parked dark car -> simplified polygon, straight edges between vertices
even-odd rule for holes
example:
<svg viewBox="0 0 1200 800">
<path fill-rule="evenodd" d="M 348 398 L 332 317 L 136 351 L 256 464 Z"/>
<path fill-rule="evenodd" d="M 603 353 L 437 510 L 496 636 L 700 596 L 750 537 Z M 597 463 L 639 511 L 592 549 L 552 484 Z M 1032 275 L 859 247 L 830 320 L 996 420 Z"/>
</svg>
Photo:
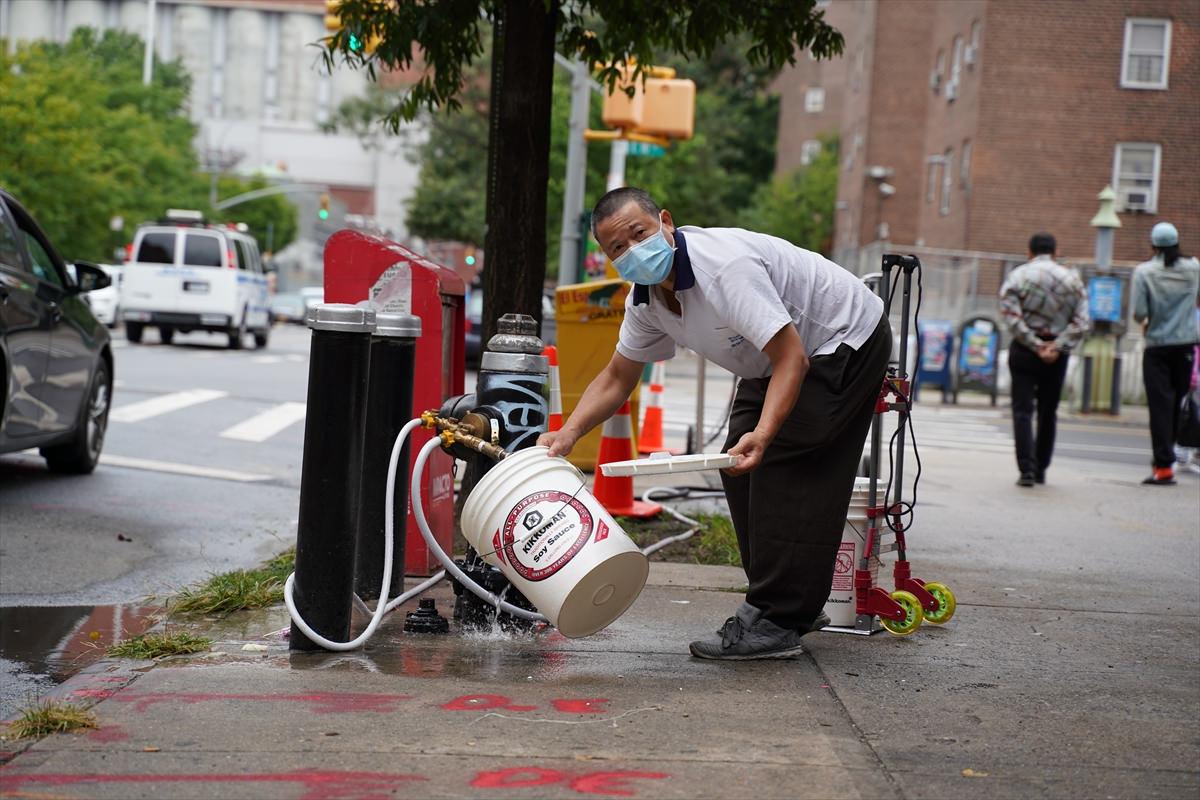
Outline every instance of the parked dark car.
<svg viewBox="0 0 1200 800">
<path fill-rule="evenodd" d="M 483 289 L 478 286 L 473 286 L 467 291 L 466 306 L 465 356 L 468 366 L 477 366 L 481 360 L 482 346 L 482 327 Z M 542 319 L 541 338 L 546 345 L 556 344 L 555 298 L 551 292 L 545 292 L 542 298 Z"/>
<path fill-rule="evenodd" d="M 99 265 L 76 261 L 70 271 L 35 220 L 12 196 L 0 188 L 0 377 L 0 453 L 38 447 L 52 472 L 91 473 L 99 460 L 107 425 L 112 392 L 113 360 L 109 331 L 94 316 L 82 294 L 109 286 L 111 279 Z"/>
</svg>

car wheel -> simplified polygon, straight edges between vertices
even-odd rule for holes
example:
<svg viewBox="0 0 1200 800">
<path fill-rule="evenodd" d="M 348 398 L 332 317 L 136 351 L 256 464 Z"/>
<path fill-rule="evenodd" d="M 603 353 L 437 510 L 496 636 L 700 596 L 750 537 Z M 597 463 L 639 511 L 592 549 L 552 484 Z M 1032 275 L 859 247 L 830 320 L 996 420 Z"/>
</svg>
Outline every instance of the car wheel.
<svg viewBox="0 0 1200 800">
<path fill-rule="evenodd" d="M 125 334 L 128 341 L 135 344 L 141 343 L 143 334 L 144 327 L 143 323 L 126 322 L 125 327 Z"/>
<path fill-rule="evenodd" d="M 244 340 L 247 334 L 246 313 L 244 309 L 240 322 L 236 328 L 232 329 L 228 332 L 229 341 L 228 345 L 229 349 L 239 350 L 243 348 Z"/>
<path fill-rule="evenodd" d="M 175 332 L 174 328 L 167 326 L 160 326 L 159 331 L 160 339 L 163 344 L 168 345 L 172 344 Z"/>
<path fill-rule="evenodd" d="M 95 469 L 101 453 L 105 437 L 111 401 L 109 369 L 102 359 L 94 372 L 90 389 L 77 424 L 74 439 L 61 445 L 41 448 L 40 452 L 45 459 L 51 472 L 75 474 L 89 474 Z"/>
<path fill-rule="evenodd" d="M 268 345 L 269 342 L 270 328 L 265 328 L 254 332 L 255 345 L 256 349 L 265 349 Z"/>
</svg>

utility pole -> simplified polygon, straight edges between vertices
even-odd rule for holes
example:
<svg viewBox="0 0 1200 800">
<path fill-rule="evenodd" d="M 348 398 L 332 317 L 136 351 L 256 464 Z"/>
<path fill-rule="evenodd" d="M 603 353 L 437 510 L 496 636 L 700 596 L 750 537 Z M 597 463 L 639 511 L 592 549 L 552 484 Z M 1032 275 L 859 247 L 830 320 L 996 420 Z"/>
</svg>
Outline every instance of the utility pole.
<svg viewBox="0 0 1200 800">
<path fill-rule="evenodd" d="M 142 83 L 148 87 L 152 80 L 156 18 L 156 0 L 147 0 L 147 18 Z"/>
<path fill-rule="evenodd" d="M 584 134 L 587 128 L 590 105 L 591 82 L 586 65 L 580 61 L 573 61 L 570 66 L 572 74 L 566 177 L 563 205 L 558 274 L 558 286 L 578 281 L 577 268 L 583 243 L 580 222 L 583 212 L 586 175 L 587 146 Z"/>
</svg>

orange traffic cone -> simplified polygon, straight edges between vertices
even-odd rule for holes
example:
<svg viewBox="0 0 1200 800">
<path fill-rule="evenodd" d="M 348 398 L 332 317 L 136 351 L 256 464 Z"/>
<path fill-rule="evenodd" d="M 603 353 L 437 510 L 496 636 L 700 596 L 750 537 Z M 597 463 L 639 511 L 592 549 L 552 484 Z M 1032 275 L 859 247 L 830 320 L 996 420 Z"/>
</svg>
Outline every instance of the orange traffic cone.
<svg viewBox="0 0 1200 800">
<path fill-rule="evenodd" d="M 543 355 L 548 359 L 549 367 L 548 383 L 549 387 L 549 394 L 548 431 L 552 432 L 560 430 L 563 424 L 563 416 L 561 390 L 557 352 L 556 346 L 551 345 L 544 348 Z"/>
<path fill-rule="evenodd" d="M 633 456 L 632 425 L 630 414 L 630 405 L 627 399 L 621 406 L 615 415 L 604 423 L 596 467 L 593 494 L 609 513 L 618 516 L 645 518 L 658 515 L 662 509 L 660 504 L 635 500 L 633 493 L 633 476 L 617 477 L 604 476 L 600 467 L 606 463 L 628 460 Z"/>
<path fill-rule="evenodd" d="M 656 362 L 652 369 L 648 396 L 638 440 L 638 451 L 641 455 L 659 452 L 668 452 L 679 455 L 679 450 L 669 450 L 665 447 L 663 439 L 663 410 L 661 402 L 664 379 L 664 367 L 662 362 Z"/>
</svg>

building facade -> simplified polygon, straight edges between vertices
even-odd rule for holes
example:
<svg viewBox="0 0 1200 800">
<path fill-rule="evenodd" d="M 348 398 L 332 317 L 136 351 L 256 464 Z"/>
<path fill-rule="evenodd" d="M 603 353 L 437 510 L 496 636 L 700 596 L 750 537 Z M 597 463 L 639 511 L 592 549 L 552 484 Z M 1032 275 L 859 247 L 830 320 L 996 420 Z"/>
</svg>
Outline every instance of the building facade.
<svg viewBox="0 0 1200 800">
<path fill-rule="evenodd" d="M 1186 249 L 1200 250 L 1200 5 L 1192 0 L 1091 0 L 1084 6 L 1074 0 L 835 0 L 825 5 L 826 18 L 846 36 L 843 56 L 822 64 L 803 58 L 780 78 L 781 110 L 777 171 L 785 172 L 803 165 L 804 144 L 833 133 L 840 135 L 841 161 L 833 252 L 840 264 L 857 265 L 858 255 L 878 242 L 960 251 L 1021 254 L 1033 231 L 1053 231 L 1065 257 L 1084 261 L 1092 256 L 1098 191 L 1112 184 L 1122 225 L 1116 234 L 1114 259 L 1133 262 L 1148 257 L 1150 227 L 1162 218 L 1179 226 Z M 831 113 L 812 112 L 808 97 L 821 88 Z M 980 276 L 989 287 L 999 275 Z"/>
<path fill-rule="evenodd" d="M 193 79 L 189 114 L 198 127 L 195 147 L 205 170 L 246 175 L 260 173 L 315 188 L 288 194 L 299 210 L 299 239 L 292 251 L 298 276 L 286 283 L 319 281 L 321 244 L 332 231 L 343 226 L 343 214 L 362 220 L 364 226 L 406 240 L 405 207 L 417 183 L 418 168 L 406 158 L 398 139 L 368 148 L 356 136 L 325 133 L 321 127 L 345 100 L 365 94 L 369 82 L 364 72 L 341 67 L 327 72 L 317 43 L 328 34 L 323 23 L 325 0 L 155 0 L 154 49 L 160 60 L 181 59 Z M 0 36 L 14 48 L 18 42 L 39 39 L 64 42 L 77 27 L 120 28 L 147 37 L 148 0 L 0 0 Z M 317 218 L 318 196 L 326 190 L 331 197 L 334 213 L 325 224 Z"/>
</svg>

